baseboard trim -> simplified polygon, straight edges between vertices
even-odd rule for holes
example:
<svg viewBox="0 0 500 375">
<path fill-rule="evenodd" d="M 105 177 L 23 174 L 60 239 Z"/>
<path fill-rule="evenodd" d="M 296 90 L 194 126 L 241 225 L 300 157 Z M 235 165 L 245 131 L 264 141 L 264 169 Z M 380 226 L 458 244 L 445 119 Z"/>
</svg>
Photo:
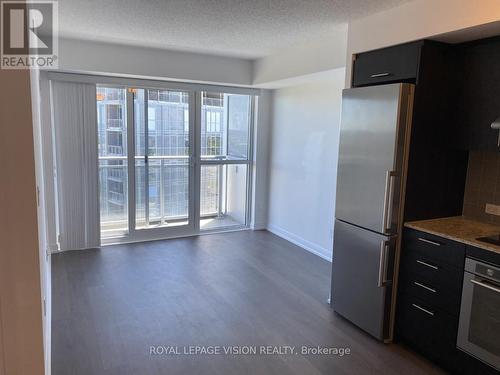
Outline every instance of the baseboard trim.
<svg viewBox="0 0 500 375">
<path fill-rule="evenodd" d="M 324 248 L 290 232 L 284 229 L 272 224 L 268 224 L 266 229 L 272 233 L 300 247 L 307 251 L 324 259 L 330 262 L 333 262 L 328 250 Z"/>
</svg>

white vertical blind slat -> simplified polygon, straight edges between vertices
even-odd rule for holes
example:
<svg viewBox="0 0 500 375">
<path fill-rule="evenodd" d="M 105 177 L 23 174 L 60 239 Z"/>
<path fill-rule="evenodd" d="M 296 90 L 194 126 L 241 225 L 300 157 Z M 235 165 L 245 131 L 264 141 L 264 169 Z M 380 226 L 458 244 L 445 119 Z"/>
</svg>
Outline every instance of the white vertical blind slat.
<svg viewBox="0 0 500 375">
<path fill-rule="evenodd" d="M 52 94 L 53 120 L 55 142 L 58 212 L 60 243 L 60 250 L 72 250 L 96 247 L 100 245 L 99 200 L 98 187 L 98 152 L 97 147 L 96 88 L 95 84 L 51 81 Z"/>
</svg>

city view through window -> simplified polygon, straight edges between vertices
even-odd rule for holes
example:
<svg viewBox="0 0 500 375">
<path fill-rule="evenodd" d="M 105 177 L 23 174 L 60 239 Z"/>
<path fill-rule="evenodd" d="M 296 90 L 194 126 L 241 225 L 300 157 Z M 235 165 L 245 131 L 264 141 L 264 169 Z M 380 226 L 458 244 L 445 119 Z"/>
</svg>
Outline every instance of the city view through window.
<svg viewBox="0 0 500 375">
<path fill-rule="evenodd" d="M 186 225 L 189 219 L 190 191 L 191 151 L 189 96 L 187 92 L 152 89 L 135 89 L 133 105 L 135 156 L 135 225 L 137 229 L 164 226 Z M 201 158 L 199 199 L 200 209 L 200 225 L 202 229 L 246 224 L 247 171 L 250 113 L 250 96 L 201 92 L 201 117 L 200 152 Z M 127 115 L 126 88 L 117 88 L 97 86 L 97 97 L 101 229 L 103 238 L 122 235 L 128 231 L 128 180 Z M 234 162 L 241 159 L 241 164 Z"/>
</svg>

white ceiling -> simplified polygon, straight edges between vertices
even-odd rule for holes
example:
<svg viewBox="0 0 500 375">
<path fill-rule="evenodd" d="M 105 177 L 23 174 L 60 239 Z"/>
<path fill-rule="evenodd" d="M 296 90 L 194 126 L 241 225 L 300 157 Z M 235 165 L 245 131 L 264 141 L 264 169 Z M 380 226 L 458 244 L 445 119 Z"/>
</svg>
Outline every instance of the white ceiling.
<svg viewBox="0 0 500 375">
<path fill-rule="evenodd" d="M 334 29 L 336 25 L 396 6 L 410 0 L 198 0 L 59 0 L 59 32 L 62 37 L 87 39 L 169 49 L 174 49 L 254 59 L 272 54 L 284 48 L 316 38 L 322 38 Z"/>
</svg>

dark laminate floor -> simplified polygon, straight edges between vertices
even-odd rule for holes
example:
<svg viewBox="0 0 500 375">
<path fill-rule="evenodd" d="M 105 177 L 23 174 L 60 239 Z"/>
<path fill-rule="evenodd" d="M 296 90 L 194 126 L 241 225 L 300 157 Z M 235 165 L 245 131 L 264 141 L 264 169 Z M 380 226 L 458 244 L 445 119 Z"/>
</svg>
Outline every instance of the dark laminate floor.
<svg viewBox="0 0 500 375">
<path fill-rule="evenodd" d="M 374 340 L 331 311 L 326 303 L 330 282 L 330 264 L 288 242 L 265 231 L 245 231 L 180 239 L 107 247 L 102 249 L 59 254 L 52 257 L 53 287 L 52 357 L 53 375 L 92 374 L 375 374 L 411 374 L 440 373 L 437 369 L 424 360 L 397 345 L 384 345 Z M 309 346 L 349 347 L 352 354 L 341 357 L 322 355 L 264 355 L 244 356 L 208 355 L 176 355 L 150 356 L 150 345 L 178 346 L 181 351 L 188 345 L 270 345 Z"/>
</svg>

